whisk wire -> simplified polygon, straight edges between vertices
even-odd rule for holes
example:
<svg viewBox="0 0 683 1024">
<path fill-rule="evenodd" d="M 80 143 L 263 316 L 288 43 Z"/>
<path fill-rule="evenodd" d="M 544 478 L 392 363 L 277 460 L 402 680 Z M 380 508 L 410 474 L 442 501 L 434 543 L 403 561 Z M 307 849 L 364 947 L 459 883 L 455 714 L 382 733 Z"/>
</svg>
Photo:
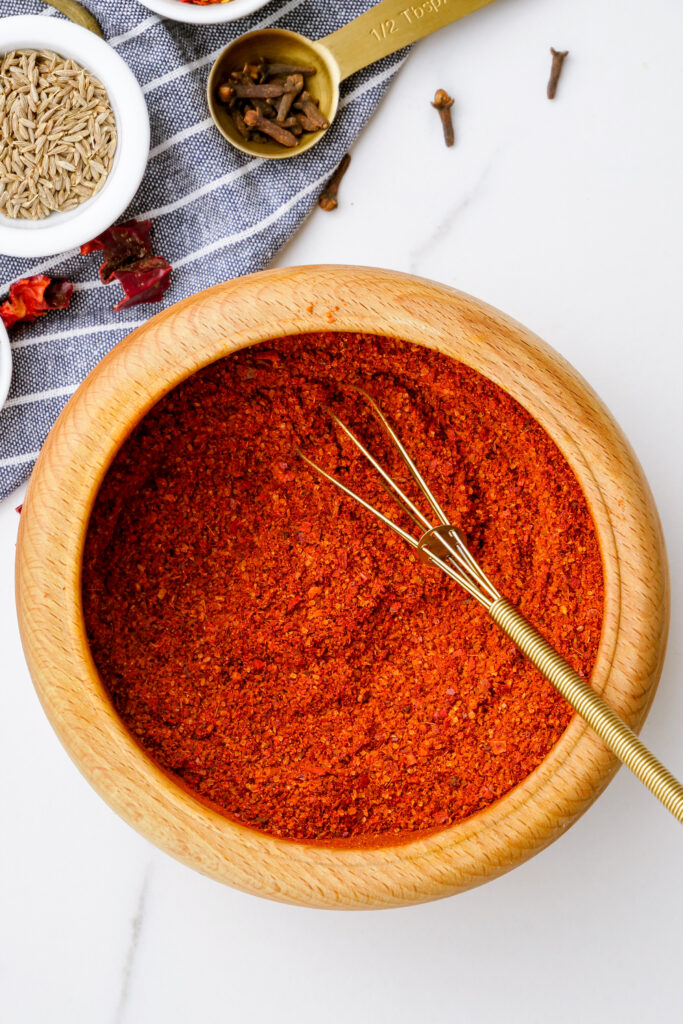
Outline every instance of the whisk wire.
<svg viewBox="0 0 683 1024">
<path fill-rule="evenodd" d="M 488 610 L 500 595 L 473 558 L 460 534 L 450 524 L 415 463 L 377 403 L 362 388 L 351 386 L 368 405 L 393 444 L 422 494 L 439 520 L 439 526 L 434 526 L 365 446 L 350 427 L 331 409 L 325 408 L 329 416 L 379 474 L 382 488 L 421 531 L 419 539 L 414 537 L 338 478 L 328 472 L 298 449 L 298 453 L 307 464 L 370 512 L 414 549 L 422 560 L 439 568 Z"/>
<path fill-rule="evenodd" d="M 397 524 L 333 475 L 329 473 L 313 460 L 306 456 L 301 449 L 297 447 L 296 452 L 310 467 L 353 499 L 382 522 L 414 549 L 419 550 L 420 542 L 404 530 Z M 451 565 L 430 550 L 423 549 L 424 556 L 426 561 L 438 567 L 448 576 L 456 582 L 473 597 L 487 607 L 490 603 L 483 600 L 481 594 L 466 575 L 457 568 Z M 396 495 L 391 495 L 400 502 Z M 403 509 L 409 514 L 408 509 Z"/>
<path fill-rule="evenodd" d="M 442 525 L 448 525 L 448 519 L 406 449 L 379 406 L 365 390 L 357 386 L 351 388 L 361 395 L 369 406 L 380 423 L 388 434 L 414 479 L 418 487 L 428 502 Z"/>
<path fill-rule="evenodd" d="M 325 470 L 318 464 L 303 453 L 302 449 L 295 449 L 302 459 L 318 473 L 345 493 L 374 515 L 412 547 L 417 548 L 419 543 L 408 533 L 336 477 Z"/>
<path fill-rule="evenodd" d="M 362 443 L 351 429 L 332 411 L 327 409 L 328 414 L 349 438 L 356 447 L 379 473 L 389 494 L 393 491 L 393 497 L 398 498 L 399 503 L 406 511 L 410 510 L 409 514 L 417 519 L 423 530 L 428 530 L 432 528 L 431 524 L 388 473 L 383 468 Z M 410 469 L 411 461 L 398 441 L 397 445 L 399 452 Z"/>
</svg>

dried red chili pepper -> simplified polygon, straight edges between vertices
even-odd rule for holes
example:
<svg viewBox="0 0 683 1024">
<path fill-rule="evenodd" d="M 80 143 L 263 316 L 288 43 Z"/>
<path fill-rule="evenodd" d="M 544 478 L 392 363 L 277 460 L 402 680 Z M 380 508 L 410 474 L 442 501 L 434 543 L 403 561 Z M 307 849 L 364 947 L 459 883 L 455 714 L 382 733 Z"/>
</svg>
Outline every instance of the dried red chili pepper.
<svg viewBox="0 0 683 1024">
<path fill-rule="evenodd" d="M 73 284 L 62 277 L 53 279 L 44 275 L 36 275 L 16 281 L 10 286 L 8 299 L 0 305 L 0 316 L 6 328 L 10 328 L 19 322 L 32 322 L 50 311 L 68 308 L 73 292 Z"/>
<path fill-rule="evenodd" d="M 281 837 L 348 844 L 391 842 L 462 820 L 498 799 L 536 768 L 563 732 L 573 713 L 566 703 L 459 588 L 415 560 L 402 543 L 345 496 L 308 471 L 294 454 L 297 443 L 393 515 L 394 507 L 350 445 L 335 434 L 321 408 L 328 403 L 378 451 L 383 436 L 341 382 L 363 385 L 378 399 L 454 522 L 464 529 L 473 552 L 491 578 L 579 672 L 590 674 L 601 631 L 603 585 L 599 546 L 585 499 L 564 457 L 534 419 L 496 385 L 445 355 L 393 339 L 332 332 L 270 341 L 235 353 L 198 373 L 158 403 L 119 452 L 98 494 L 86 541 L 83 576 L 84 613 L 93 656 L 118 712 L 144 750 L 199 798 L 247 825 Z M 402 472 L 387 452 L 388 470 L 405 484 Z"/>
<path fill-rule="evenodd" d="M 96 238 L 81 246 L 81 254 L 88 254 L 99 251 L 104 251 L 104 259 L 99 271 L 100 278 L 105 285 L 116 279 L 122 284 L 125 296 L 114 308 L 115 312 L 140 304 L 160 301 L 170 285 L 171 266 L 164 258 L 154 256 L 151 238 L 152 221 L 130 221 L 112 226 Z"/>
<path fill-rule="evenodd" d="M 140 260 L 132 266 L 116 270 L 113 276 L 121 283 L 126 296 L 114 308 L 115 312 L 143 303 L 160 301 L 164 293 L 170 285 L 170 279 L 171 266 L 164 258 L 151 256 Z"/>
</svg>

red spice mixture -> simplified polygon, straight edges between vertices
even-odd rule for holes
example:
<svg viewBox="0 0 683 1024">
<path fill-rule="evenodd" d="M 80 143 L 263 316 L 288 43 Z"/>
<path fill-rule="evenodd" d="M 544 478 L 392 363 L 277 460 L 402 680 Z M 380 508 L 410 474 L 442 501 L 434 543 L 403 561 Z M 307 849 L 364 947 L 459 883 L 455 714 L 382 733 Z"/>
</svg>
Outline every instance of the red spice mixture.
<svg viewBox="0 0 683 1024">
<path fill-rule="evenodd" d="M 499 588 L 586 678 L 592 668 L 600 638 L 603 591 L 601 561 L 593 524 L 582 491 L 559 450 L 530 415 L 496 385 L 446 356 L 399 340 L 332 332 L 280 339 L 237 352 L 200 372 L 165 397 L 140 423 L 110 468 L 94 508 L 84 552 L 83 593 L 86 623 L 95 662 L 120 716 L 146 752 L 194 793 L 244 824 L 281 837 L 349 843 L 382 842 L 457 822 L 489 805 L 526 777 L 544 758 L 571 719 L 571 710 L 476 605 L 443 575 L 420 564 L 403 542 L 297 459 L 296 445 L 393 513 L 393 507 L 321 408 L 327 402 L 377 450 L 382 436 L 355 395 L 339 388 L 340 382 L 361 384 L 378 400 L 454 523 L 463 528 L 474 554 Z M 389 454 L 389 470 L 402 475 Z"/>
</svg>

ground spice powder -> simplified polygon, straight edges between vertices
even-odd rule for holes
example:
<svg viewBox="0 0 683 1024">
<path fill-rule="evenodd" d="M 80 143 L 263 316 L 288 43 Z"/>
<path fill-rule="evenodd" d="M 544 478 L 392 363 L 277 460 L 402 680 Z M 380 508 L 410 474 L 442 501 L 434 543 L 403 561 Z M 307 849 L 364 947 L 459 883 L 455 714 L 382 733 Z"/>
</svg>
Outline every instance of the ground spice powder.
<svg viewBox="0 0 683 1024">
<path fill-rule="evenodd" d="M 237 821 L 280 837 L 348 844 L 387 842 L 463 820 L 501 797 L 538 766 L 570 721 L 571 710 L 485 615 L 484 611 L 441 574 L 418 563 L 403 543 L 350 500 L 307 468 L 295 455 L 296 444 L 379 503 L 389 501 L 323 412 L 327 402 L 376 447 L 382 438 L 355 395 L 339 388 L 340 382 L 361 384 L 378 400 L 454 523 L 464 529 L 474 554 L 499 588 L 585 677 L 589 676 L 600 638 L 603 592 L 601 560 L 593 524 L 582 491 L 559 450 L 530 415 L 496 385 L 444 355 L 396 339 L 332 332 L 279 339 L 242 350 L 196 374 L 160 401 L 129 437 L 106 476 L 93 511 L 84 551 L 83 596 L 87 630 L 95 662 L 121 718 L 145 751 L 192 792 Z M 390 471 L 402 473 L 387 455 Z"/>
</svg>

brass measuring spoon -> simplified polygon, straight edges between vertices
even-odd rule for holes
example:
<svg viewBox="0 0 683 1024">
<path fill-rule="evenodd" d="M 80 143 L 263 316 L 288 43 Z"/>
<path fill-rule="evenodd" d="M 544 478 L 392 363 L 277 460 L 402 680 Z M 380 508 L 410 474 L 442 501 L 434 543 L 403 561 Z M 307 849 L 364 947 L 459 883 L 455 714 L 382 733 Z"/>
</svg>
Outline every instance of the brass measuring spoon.
<svg viewBox="0 0 683 1024">
<path fill-rule="evenodd" d="M 281 29 L 264 29 L 245 34 L 226 47 L 214 64 L 208 79 L 207 94 L 209 109 L 217 126 L 226 139 L 239 150 L 252 156 L 283 159 L 297 155 L 309 149 L 319 141 L 325 131 L 304 134 L 296 147 L 288 149 L 275 142 L 254 142 L 246 140 L 239 134 L 225 106 L 218 101 L 217 90 L 227 79 L 230 72 L 262 60 L 274 63 L 313 66 L 317 72 L 306 81 L 306 89 L 318 100 L 320 110 L 331 125 L 338 108 L 340 83 L 355 72 L 488 4 L 493 0 L 382 0 L 368 11 L 337 31 L 317 41 L 313 41 L 297 33 Z"/>
</svg>

